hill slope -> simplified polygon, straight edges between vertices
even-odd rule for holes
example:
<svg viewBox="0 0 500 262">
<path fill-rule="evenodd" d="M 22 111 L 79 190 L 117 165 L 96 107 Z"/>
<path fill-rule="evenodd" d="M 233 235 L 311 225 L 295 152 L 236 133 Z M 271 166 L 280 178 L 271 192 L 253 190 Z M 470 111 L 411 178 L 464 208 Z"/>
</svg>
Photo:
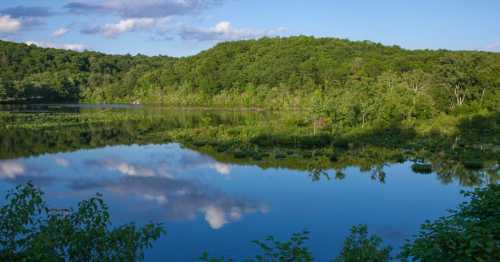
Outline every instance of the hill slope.
<svg viewBox="0 0 500 262">
<path fill-rule="evenodd" d="M 381 92 L 385 94 L 396 87 L 402 90 L 394 96 L 408 96 L 421 95 L 427 100 L 431 100 L 427 106 L 440 111 L 480 102 L 481 106 L 492 107 L 498 99 L 500 84 L 500 54 L 484 52 L 438 51 L 421 50 L 411 51 L 365 41 L 357 42 L 332 38 L 318 38 L 300 36 L 285 38 L 270 38 L 222 43 L 197 55 L 183 58 L 134 56 L 116 56 L 93 52 L 76 52 L 42 48 L 0 41 L 0 100 L 37 98 L 50 101 L 130 102 L 134 101 L 180 105 L 268 106 L 272 105 L 276 107 L 287 106 L 292 107 L 318 105 L 311 100 L 333 96 L 342 96 L 346 90 L 355 95 L 370 96 Z"/>
</svg>

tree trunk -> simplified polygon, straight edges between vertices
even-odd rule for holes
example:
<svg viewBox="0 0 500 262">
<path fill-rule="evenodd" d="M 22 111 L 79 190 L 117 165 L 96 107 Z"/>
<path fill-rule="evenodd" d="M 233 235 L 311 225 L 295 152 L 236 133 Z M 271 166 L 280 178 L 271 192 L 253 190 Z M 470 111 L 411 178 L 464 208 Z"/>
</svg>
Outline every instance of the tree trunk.
<svg viewBox="0 0 500 262">
<path fill-rule="evenodd" d="M 482 104 L 486 89 L 484 88 L 483 87 L 481 96 L 480 100 L 481 104 Z"/>
<path fill-rule="evenodd" d="M 456 104 L 459 106 L 463 105 L 465 101 L 465 95 L 461 86 L 457 84 L 458 85 L 455 85 L 454 93 L 456 100 Z"/>
</svg>

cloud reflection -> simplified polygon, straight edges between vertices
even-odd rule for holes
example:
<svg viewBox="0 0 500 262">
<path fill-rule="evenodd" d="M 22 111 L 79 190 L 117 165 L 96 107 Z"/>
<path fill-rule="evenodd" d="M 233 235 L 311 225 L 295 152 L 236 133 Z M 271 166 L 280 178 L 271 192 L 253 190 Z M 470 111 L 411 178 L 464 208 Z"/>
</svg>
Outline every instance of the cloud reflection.
<svg viewBox="0 0 500 262">
<path fill-rule="evenodd" d="M 116 171 L 124 175 L 131 176 L 141 176 L 148 177 L 155 176 L 156 172 L 152 169 L 141 166 L 136 164 L 132 164 L 125 161 L 120 161 L 112 159 L 106 159 L 102 160 L 90 160 L 85 163 L 89 166 L 92 166 L 100 168 L 105 168 L 110 171 Z"/>
<path fill-rule="evenodd" d="M 19 160 L 6 160 L 4 161 L 0 161 L 0 179 L 16 185 L 24 183 L 31 182 L 39 186 L 48 184 L 54 181 L 56 177 L 48 176 L 46 173 L 46 167 L 36 165 L 28 164 L 23 161 Z"/>
<path fill-rule="evenodd" d="M 229 175 L 231 171 L 230 168 L 230 166 L 226 164 L 216 162 L 218 163 L 214 163 L 216 164 L 211 165 L 219 174 L 224 175 Z"/>
<path fill-rule="evenodd" d="M 96 158 L 94 150 L 89 151 L 87 157 L 67 157 L 74 153 L 49 155 L 30 159 L 0 161 L 0 179 L 9 183 L 18 184 L 30 181 L 38 185 L 47 185 L 50 181 L 52 188 L 42 188 L 49 193 L 67 191 L 80 197 L 97 192 L 104 193 L 120 205 L 131 200 L 139 201 L 140 205 L 132 205 L 124 211 L 133 215 L 148 214 L 174 220 L 191 220 L 202 217 L 212 229 L 219 229 L 230 223 L 243 219 L 246 215 L 258 213 L 267 213 L 268 208 L 265 204 L 243 198 L 229 195 L 217 189 L 211 184 L 202 182 L 207 178 L 204 171 L 209 170 L 225 176 L 231 173 L 230 165 L 220 163 L 205 155 L 178 147 L 171 147 L 165 152 L 153 151 L 149 153 L 129 155 L 127 151 L 120 151 L 108 156 Z M 60 167 L 70 167 L 61 172 Z M 144 208 L 149 210 L 144 214 Z"/>
<path fill-rule="evenodd" d="M 0 177 L 4 178 L 13 179 L 17 177 L 18 176 L 23 175 L 26 173 L 26 169 L 24 165 L 19 162 L 15 161 L 3 161 L 1 162 L 0 163 Z"/>
<path fill-rule="evenodd" d="M 218 173 L 222 175 L 230 175 L 231 171 L 230 165 L 222 163 L 216 161 L 212 158 L 192 151 L 187 151 L 180 157 L 179 162 L 180 166 L 185 169 L 191 168 L 208 167 L 215 170 Z"/>
<path fill-rule="evenodd" d="M 70 163 L 67 159 L 60 157 L 55 157 L 54 160 L 57 165 L 61 167 L 67 167 L 71 164 Z"/>
<path fill-rule="evenodd" d="M 205 219 L 211 228 L 216 229 L 222 228 L 225 224 L 239 220 L 246 214 L 257 213 L 266 213 L 268 209 L 266 205 L 243 199 L 234 198 L 211 188 L 196 180 L 189 180 L 167 177 L 153 176 L 149 177 L 131 176 L 126 176 L 118 179 L 106 180 L 94 180 L 76 181 L 70 186 L 73 190 L 102 191 L 106 190 L 112 192 L 129 196 L 134 195 L 161 206 L 164 213 L 168 218 L 177 220 L 194 219 L 199 213 L 203 214 Z"/>
</svg>

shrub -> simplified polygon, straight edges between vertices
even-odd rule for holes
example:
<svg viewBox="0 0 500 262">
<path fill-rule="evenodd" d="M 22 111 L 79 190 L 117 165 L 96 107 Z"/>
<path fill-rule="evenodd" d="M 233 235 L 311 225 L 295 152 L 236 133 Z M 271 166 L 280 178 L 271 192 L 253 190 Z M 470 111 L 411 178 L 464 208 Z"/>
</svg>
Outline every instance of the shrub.
<svg viewBox="0 0 500 262">
<path fill-rule="evenodd" d="M 49 209 L 43 199 L 43 192 L 35 188 L 31 183 L 18 187 L 7 195 L 7 204 L 0 208 L 0 261 L 135 261 L 143 259 L 145 249 L 150 248 L 153 242 L 166 232 L 160 224 L 148 224 L 141 228 L 131 223 L 110 230 L 111 222 L 107 207 L 99 195 L 79 203 L 77 210 L 67 209 L 56 211 Z"/>
<path fill-rule="evenodd" d="M 428 221 L 422 225 L 420 231 L 413 241 L 407 243 L 404 247 L 401 253 L 401 259 L 405 261 L 410 259 L 416 261 L 498 261 L 500 246 L 500 185 L 496 184 L 492 184 L 487 187 L 470 192 L 464 193 L 465 197 L 470 197 L 470 202 L 461 204 L 457 210 L 452 210 L 449 216 L 440 218 L 433 222 Z"/>
<path fill-rule="evenodd" d="M 415 163 L 411 166 L 411 170 L 412 168 L 413 172 L 423 174 L 429 174 L 433 172 L 432 166 L 431 164 Z"/>
<path fill-rule="evenodd" d="M 267 237 L 264 241 L 256 240 L 252 242 L 258 246 L 262 254 L 256 255 L 255 261 L 254 259 L 244 260 L 249 262 L 254 261 L 262 262 L 269 261 L 279 261 L 302 262 L 309 262 L 313 261 L 312 254 L 308 248 L 304 246 L 305 241 L 309 239 L 309 232 L 305 231 L 299 233 L 294 233 L 290 239 L 284 242 L 279 241 L 272 236 Z M 234 261 L 233 259 L 217 258 L 210 258 L 206 252 L 199 258 L 203 261 L 208 262 L 229 262 Z"/>
<path fill-rule="evenodd" d="M 482 161 L 478 159 L 468 159 L 470 160 L 465 160 L 463 163 L 465 168 L 472 170 L 479 170 L 485 167 Z"/>
<path fill-rule="evenodd" d="M 368 231 L 366 225 L 359 225 L 351 228 L 351 234 L 346 239 L 342 250 L 340 255 L 335 259 L 331 262 L 359 262 L 363 261 L 378 262 L 386 262 L 392 259 L 390 255 L 392 248 L 388 246 L 382 246 L 382 239 L 378 236 L 374 235 L 368 236 Z"/>
</svg>

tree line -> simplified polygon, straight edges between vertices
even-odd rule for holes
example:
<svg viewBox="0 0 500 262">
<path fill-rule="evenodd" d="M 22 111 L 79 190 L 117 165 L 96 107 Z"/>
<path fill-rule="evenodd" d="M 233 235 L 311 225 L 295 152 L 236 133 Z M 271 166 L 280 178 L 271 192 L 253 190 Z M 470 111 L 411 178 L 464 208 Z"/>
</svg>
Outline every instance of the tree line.
<svg viewBox="0 0 500 262">
<path fill-rule="evenodd" d="M 342 96 L 346 92 L 357 100 L 364 100 L 363 104 L 358 105 L 360 112 L 374 103 L 361 97 L 378 98 L 372 94 L 396 95 L 406 103 L 415 104 L 422 108 L 412 108 L 408 114 L 426 114 L 429 107 L 438 110 L 449 110 L 456 107 L 478 103 L 487 108 L 499 100 L 500 74 L 500 54 L 472 51 L 421 50 L 411 51 L 395 46 L 387 46 L 367 41 L 354 41 L 332 38 L 319 38 L 298 36 L 284 38 L 269 38 L 221 43 L 210 49 L 193 56 L 178 58 L 163 56 L 149 57 L 142 55 L 108 55 L 96 52 L 77 52 L 38 47 L 2 41 L 0 43 L 0 99 L 27 99 L 37 97 L 41 99 L 64 101 L 129 102 L 182 103 L 182 94 L 196 95 L 201 98 L 192 97 L 184 103 L 231 103 L 223 100 L 239 97 L 238 104 L 259 106 L 271 101 L 281 105 L 305 106 L 308 98 L 314 98 L 319 93 L 326 97 Z"/>
</svg>

